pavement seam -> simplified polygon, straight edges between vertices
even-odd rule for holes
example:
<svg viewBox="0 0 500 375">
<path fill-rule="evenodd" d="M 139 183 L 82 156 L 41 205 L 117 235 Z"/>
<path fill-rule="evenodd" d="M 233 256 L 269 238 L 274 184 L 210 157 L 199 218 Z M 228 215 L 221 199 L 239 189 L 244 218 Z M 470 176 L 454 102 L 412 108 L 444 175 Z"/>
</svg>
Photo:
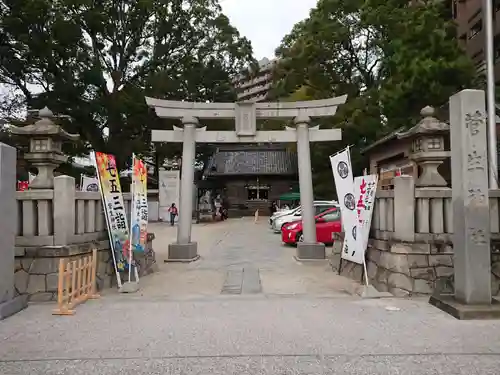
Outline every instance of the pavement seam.
<svg viewBox="0 0 500 375">
<path fill-rule="evenodd" d="M 347 354 L 343 353 L 315 354 L 314 353 L 308 354 L 232 354 L 210 355 L 182 355 L 160 356 L 151 356 L 95 357 L 77 357 L 38 358 L 14 359 L 0 359 L 0 363 L 37 362 L 62 361 L 101 361 L 124 360 L 165 360 L 188 359 L 220 359 L 243 358 L 293 358 L 291 357 L 301 358 L 312 357 L 320 359 L 336 358 L 340 357 L 347 358 L 370 358 L 389 357 L 393 358 L 404 357 L 420 357 L 443 356 L 458 356 L 462 357 L 479 356 L 500 356 L 500 352 L 480 352 L 476 353 L 472 352 L 461 353 L 457 352 L 428 352 L 426 353 L 388 353 L 366 354 Z"/>
</svg>

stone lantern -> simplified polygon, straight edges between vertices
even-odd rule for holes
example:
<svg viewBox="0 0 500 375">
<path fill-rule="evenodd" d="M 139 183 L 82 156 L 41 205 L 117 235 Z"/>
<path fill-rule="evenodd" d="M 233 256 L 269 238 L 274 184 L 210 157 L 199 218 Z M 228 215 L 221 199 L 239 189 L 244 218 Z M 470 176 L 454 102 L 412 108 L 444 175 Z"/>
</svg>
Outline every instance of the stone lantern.
<svg viewBox="0 0 500 375">
<path fill-rule="evenodd" d="M 443 187 L 447 186 L 446 180 L 442 177 L 438 171 L 438 167 L 443 163 L 443 161 L 450 157 L 450 151 L 445 150 L 445 137 L 449 136 L 450 126 L 434 117 L 435 113 L 434 108 L 427 106 L 420 111 L 423 118 L 418 124 L 407 131 L 398 133 L 398 139 L 410 139 L 412 143 L 410 156 L 410 160 L 414 160 L 421 169 L 421 173 L 416 182 L 416 187 Z"/>
<path fill-rule="evenodd" d="M 28 187 L 31 189 L 52 189 L 54 186 L 53 177 L 54 179 L 54 170 L 61 164 L 67 161 L 68 157 L 62 153 L 62 142 L 66 140 L 75 141 L 79 139 L 79 135 L 70 134 L 65 131 L 58 125 L 53 122 L 54 114 L 46 107 L 39 111 L 39 120 L 32 124 L 21 127 L 12 126 L 10 129 L 12 134 L 24 136 L 30 139 L 29 152 L 24 155 L 25 160 L 38 169 L 38 174 Z"/>
</svg>

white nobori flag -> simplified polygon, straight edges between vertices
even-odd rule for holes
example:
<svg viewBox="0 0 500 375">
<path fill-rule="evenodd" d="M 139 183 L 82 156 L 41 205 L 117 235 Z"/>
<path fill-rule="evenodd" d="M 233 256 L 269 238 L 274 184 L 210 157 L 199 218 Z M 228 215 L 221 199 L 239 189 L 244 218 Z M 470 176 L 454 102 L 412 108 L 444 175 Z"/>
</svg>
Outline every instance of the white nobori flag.
<svg viewBox="0 0 500 375">
<path fill-rule="evenodd" d="M 357 249 L 364 255 L 366 251 L 368 243 L 369 233 L 371 225 L 373 211 L 378 180 L 378 175 L 374 174 L 372 175 L 368 175 L 355 177 L 354 182 L 356 201 L 356 209 L 358 221 L 357 224 Z"/>
<path fill-rule="evenodd" d="M 331 164 L 338 198 L 340 206 L 342 219 L 342 223 L 345 235 L 342 251 L 342 258 L 359 264 L 363 264 L 364 258 L 364 252 L 359 251 L 356 240 L 357 234 L 357 227 L 358 217 L 356 209 L 356 201 L 354 185 L 354 179 L 352 171 L 349 148 L 348 148 L 330 157 Z"/>
</svg>

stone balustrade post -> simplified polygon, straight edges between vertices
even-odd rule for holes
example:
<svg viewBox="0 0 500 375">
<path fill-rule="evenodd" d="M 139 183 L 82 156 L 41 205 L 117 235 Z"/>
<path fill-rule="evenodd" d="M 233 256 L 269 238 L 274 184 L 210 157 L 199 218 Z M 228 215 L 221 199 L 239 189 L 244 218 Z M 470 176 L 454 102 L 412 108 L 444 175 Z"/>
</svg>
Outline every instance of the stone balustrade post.
<svg viewBox="0 0 500 375">
<path fill-rule="evenodd" d="M 69 245 L 71 238 L 75 233 L 75 195 L 76 197 L 75 180 L 73 177 L 63 175 L 54 178 L 54 197 L 53 201 L 54 229 L 54 245 L 58 246 Z"/>
<path fill-rule="evenodd" d="M 413 242 L 415 238 L 415 182 L 413 176 L 398 176 L 394 178 L 394 239 L 407 242 Z"/>
<path fill-rule="evenodd" d="M 15 243 L 17 215 L 16 204 L 16 149 L 0 142 L 0 206 L 2 214 L 2 221 L 0 227 L 0 320 L 1 320 L 21 310 L 27 306 L 27 298 L 24 296 L 14 296 L 14 289 L 15 251 Z"/>
</svg>

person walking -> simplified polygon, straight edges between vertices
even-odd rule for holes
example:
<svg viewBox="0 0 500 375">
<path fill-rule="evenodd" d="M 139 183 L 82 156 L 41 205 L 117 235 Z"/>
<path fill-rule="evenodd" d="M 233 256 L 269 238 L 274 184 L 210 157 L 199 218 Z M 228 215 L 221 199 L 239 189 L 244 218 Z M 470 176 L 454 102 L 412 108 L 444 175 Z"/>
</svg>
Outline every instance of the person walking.
<svg viewBox="0 0 500 375">
<path fill-rule="evenodd" d="M 222 221 L 227 220 L 228 216 L 228 209 L 229 205 L 226 198 L 222 198 L 221 207 L 221 219 Z"/>
<path fill-rule="evenodd" d="M 171 226 L 174 226 L 175 220 L 175 218 L 178 214 L 178 210 L 175 204 L 176 203 L 172 203 L 172 204 L 168 211 L 170 214 L 170 222 Z"/>
</svg>

